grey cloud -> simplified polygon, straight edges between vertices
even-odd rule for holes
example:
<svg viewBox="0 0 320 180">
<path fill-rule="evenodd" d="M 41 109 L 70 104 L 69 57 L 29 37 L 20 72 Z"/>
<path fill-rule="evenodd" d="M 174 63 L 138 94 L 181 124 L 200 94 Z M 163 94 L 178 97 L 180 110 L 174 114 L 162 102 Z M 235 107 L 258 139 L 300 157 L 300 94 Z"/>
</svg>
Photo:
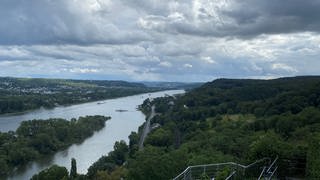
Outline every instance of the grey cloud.
<svg viewBox="0 0 320 180">
<path fill-rule="evenodd" d="M 29 1 L 19 0 L 5 0 L 0 2 L 0 44 L 5 45 L 21 45 L 44 44 L 80 44 L 84 45 L 93 44 L 129 44 L 139 42 L 150 38 L 148 34 L 134 29 L 123 29 L 124 25 L 116 23 L 121 22 L 121 17 L 116 17 L 119 19 L 111 19 L 113 18 L 111 13 L 100 13 L 106 9 L 96 10 L 91 10 L 89 1 L 83 1 L 57 0 L 53 1 L 49 0 L 33 0 Z"/>
<path fill-rule="evenodd" d="M 193 1 L 189 0 L 180 1 L 162 0 L 146 0 L 96 1 L 98 8 L 92 8 L 92 1 L 86 0 L 81 1 L 61 0 L 34 0 L 30 1 L 18 0 L 2 0 L 0 4 L 0 44 L 5 45 L 59 44 L 76 44 L 80 45 L 101 44 L 133 44 L 145 41 L 151 41 L 155 43 L 161 43 L 164 34 L 185 34 L 195 36 L 230 37 L 246 38 L 253 37 L 263 34 L 274 34 L 313 31 L 311 32 L 320 32 L 320 10 L 320 0 L 305 1 L 297 0 L 248 0 L 244 1 L 228 0 L 214 0 L 210 1 L 200 0 Z"/>
<path fill-rule="evenodd" d="M 128 0 L 113 1 L 109 0 L 1 0 L 0 5 L 0 64 L 2 76 L 23 76 L 106 79 L 182 81 L 206 81 L 218 77 L 272 77 L 294 75 L 315 74 L 319 72 L 320 41 L 318 16 L 319 0 L 308 1 L 290 0 L 247 0 L 243 1 L 229 0 Z"/>
<path fill-rule="evenodd" d="M 138 0 L 140 1 L 134 0 L 121 0 L 123 3 L 124 4 L 129 7 L 133 7 L 133 8 L 146 13 L 151 13 L 155 15 L 159 15 L 166 14 L 170 12 L 170 3 L 174 3 L 176 1 L 166 0 Z"/>
<path fill-rule="evenodd" d="M 0 15 L 1 19 L 0 32 L 1 36 L 0 40 L 1 44 L 19 44 L 48 43 L 52 41 L 51 43 L 58 43 L 64 41 L 71 40 L 76 41 L 76 36 L 85 35 L 81 30 L 71 33 L 70 31 L 74 28 L 80 28 L 76 22 L 81 19 L 77 15 L 77 11 L 73 14 L 68 9 L 68 3 L 59 0 L 57 1 L 44 1 L 36 0 L 31 2 L 20 0 L 6 0 L 1 2 Z"/>
<path fill-rule="evenodd" d="M 181 42 L 178 40 L 174 41 L 169 41 L 165 43 L 161 44 L 158 44 L 151 48 L 150 47 L 150 51 L 152 51 L 152 53 L 156 54 L 159 56 L 171 56 L 175 57 L 184 56 L 195 56 L 199 54 L 203 49 L 202 45 L 194 46 L 194 42 L 186 41 Z"/>
<path fill-rule="evenodd" d="M 199 0 L 200 7 L 190 3 L 188 7 L 189 11 L 179 11 L 185 18 L 179 21 L 175 21 L 170 17 L 168 13 L 158 14 L 158 19 L 153 16 L 147 15 L 144 17 L 146 28 L 152 29 L 160 32 L 175 33 L 180 33 L 197 36 L 230 37 L 244 38 L 257 36 L 263 34 L 275 34 L 301 32 L 320 32 L 320 23 L 319 19 L 320 15 L 320 1 L 318 0 L 307 1 L 295 0 L 267 0 L 254 0 L 238 1 L 234 0 L 228 1 L 222 0 L 209 3 L 205 1 Z"/>
<path fill-rule="evenodd" d="M 273 34 L 283 33 L 302 32 L 309 31 L 316 32 L 320 32 L 320 22 L 318 18 L 320 15 L 320 1 L 318 0 L 311 1 L 291 0 L 280 0 L 282 1 L 274 0 L 265 1 L 261 0 L 249 0 L 247 1 L 238 1 L 238 3 L 235 3 L 235 7 L 232 11 L 228 10 L 224 10 L 223 14 L 233 19 L 237 24 L 240 30 L 233 32 L 237 35 L 248 35 Z"/>
</svg>

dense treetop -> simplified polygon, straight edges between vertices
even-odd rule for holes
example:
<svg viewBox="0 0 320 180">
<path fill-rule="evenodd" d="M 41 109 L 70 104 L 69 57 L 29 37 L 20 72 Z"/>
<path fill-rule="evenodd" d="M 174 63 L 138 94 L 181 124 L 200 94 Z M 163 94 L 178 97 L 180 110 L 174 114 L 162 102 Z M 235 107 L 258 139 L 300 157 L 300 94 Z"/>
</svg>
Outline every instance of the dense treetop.
<svg viewBox="0 0 320 180">
<path fill-rule="evenodd" d="M 320 169 L 319 162 L 315 148 L 320 148 L 318 144 L 314 143 L 320 132 L 320 77 L 305 77 L 283 78 L 272 80 L 253 80 L 219 79 L 205 84 L 199 88 L 193 90 L 178 98 L 167 97 L 163 98 L 158 98 L 151 102 L 147 99 L 142 106 L 144 110 L 155 103 L 157 112 L 162 113 L 154 118 L 152 123 L 159 123 L 161 127 L 153 131 L 146 140 L 146 148 L 142 151 L 135 151 L 134 155 L 129 158 L 127 167 L 129 171 L 127 178 L 132 179 L 146 179 L 151 176 L 155 179 L 168 179 L 175 176 L 188 166 L 191 165 L 232 161 L 245 164 L 264 157 L 274 158 L 279 155 L 279 165 L 278 174 L 280 178 L 285 176 L 319 178 L 315 169 Z M 156 172 L 151 169 L 158 169 Z"/>
</svg>

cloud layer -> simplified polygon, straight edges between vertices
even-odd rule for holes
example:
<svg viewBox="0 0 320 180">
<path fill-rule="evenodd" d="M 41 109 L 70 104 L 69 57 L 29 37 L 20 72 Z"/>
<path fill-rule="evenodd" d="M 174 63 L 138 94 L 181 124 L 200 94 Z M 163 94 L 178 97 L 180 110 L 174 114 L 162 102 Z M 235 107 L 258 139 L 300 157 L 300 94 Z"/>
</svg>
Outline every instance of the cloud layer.
<svg viewBox="0 0 320 180">
<path fill-rule="evenodd" d="M 270 78 L 284 76 L 318 74 L 320 65 L 319 59 L 320 55 L 320 20 L 320 1 L 279 0 L 248 0 L 244 1 L 228 0 L 174 0 L 121 0 L 117 1 L 105 0 L 2 0 L 0 4 L 0 60 L 1 76 L 55 77 L 62 78 L 107 79 L 178 81 L 206 81 L 221 77 L 246 78 Z"/>
</svg>

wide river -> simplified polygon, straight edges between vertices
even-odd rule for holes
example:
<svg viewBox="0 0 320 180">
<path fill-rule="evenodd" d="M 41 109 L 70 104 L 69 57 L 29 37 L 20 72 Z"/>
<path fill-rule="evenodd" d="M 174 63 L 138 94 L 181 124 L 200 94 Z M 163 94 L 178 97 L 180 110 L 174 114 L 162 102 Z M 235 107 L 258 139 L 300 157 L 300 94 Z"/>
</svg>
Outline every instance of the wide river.
<svg viewBox="0 0 320 180">
<path fill-rule="evenodd" d="M 14 172 L 8 179 L 21 180 L 29 179 L 34 174 L 54 164 L 67 167 L 69 171 L 71 162 L 71 158 L 75 158 L 77 162 L 77 167 L 78 173 L 86 173 L 89 166 L 102 156 L 113 150 L 113 146 L 116 141 L 123 140 L 128 141 L 128 135 L 133 131 L 137 131 L 138 127 L 145 121 L 145 116 L 136 108 L 147 98 L 161 97 L 166 95 L 171 95 L 184 93 L 184 90 L 171 90 L 169 91 L 164 91 L 137 95 L 120 98 L 106 100 L 62 107 L 57 107 L 53 109 L 41 109 L 30 112 L 24 114 L 8 116 L 0 116 L 0 131 L 16 130 L 19 125 L 22 121 L 34 119 L 63 118 L 67 119 L 76 118 L 80 116 L 93 115 L 100 115 L 111 116 L 112 119 L 106 122 L 106 126 L 101 130 L 94 133 L 94 135 L 86 139 L 83 143 L 70 146 L 70 147 L 51 156 L 41 160 L 27 164 L 24 168 L 21 168 Z M 126 112 L 118 112 L 119 109 L 126 110 Z"/>
</svg>

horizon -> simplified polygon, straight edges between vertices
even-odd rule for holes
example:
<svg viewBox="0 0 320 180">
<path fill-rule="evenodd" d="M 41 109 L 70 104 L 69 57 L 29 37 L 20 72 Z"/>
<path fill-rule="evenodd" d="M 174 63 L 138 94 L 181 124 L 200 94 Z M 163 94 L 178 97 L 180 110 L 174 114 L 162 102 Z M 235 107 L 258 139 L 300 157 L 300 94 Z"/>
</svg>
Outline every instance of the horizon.
<svg viewBox="0 0 320 180">
<path fill-rule="evenodd" d="M 230 78 L 220 77 L 207 81 L 196 81 L 192 82 L 184 81 L 186 82 L 180 81 L 129 81 L 118 79 L 78 79 L 66 78 L 42 77 L 26 77 L 4 76 L 0 76 L 0 78 L 8 78 L 27 79 L 39 79 L 58 80 L 76 80 L 82 81 L 80 80 L 87 81 L 120 81 L 132 83 L 175 83 L 182 83 L 186 84 L 199 83 L 203 83 L 212 82 L 216 80 L 222 79 L 233 80 L 272 80 L 285 78 L 289 78 L 308 77 L 320 77 L 320 75 L 301 75 L 297 76 L 288 76 L 264 78 L 253 78 L 255 77 L 249 78 L 251 77 L 245 78 Z"/>
<path fill-rule="evenodd" d="M 320 23 L 317 17 L 320 17 L 320 1 L 303 2 L 298 0 L 289 1 L 267 1 L 261 0 L 240 2 L 233 0 L 215 0 L 211 1 L 201 0 L 172 1 L 168 0 L 159 0 L 151 1 L 141 0 L 137 1 L 127 0 L 114 1 L 108 0 L 85 0 L 79 1 L 63 0 L 49 1 L 35 0 L 27 3 L 20 0 L 0 1 L 1 22 L 0 27 L 0 76 L 67 79 L 110 80 L 120 80 L 132 82 L 148 81 L 153 82 L 206 82 L 221 78 L 246 79 L 272 79 L 282 77 L 313 75 L 319 75 L 320 58 Z"/>
</svg>

